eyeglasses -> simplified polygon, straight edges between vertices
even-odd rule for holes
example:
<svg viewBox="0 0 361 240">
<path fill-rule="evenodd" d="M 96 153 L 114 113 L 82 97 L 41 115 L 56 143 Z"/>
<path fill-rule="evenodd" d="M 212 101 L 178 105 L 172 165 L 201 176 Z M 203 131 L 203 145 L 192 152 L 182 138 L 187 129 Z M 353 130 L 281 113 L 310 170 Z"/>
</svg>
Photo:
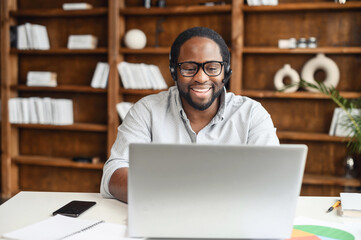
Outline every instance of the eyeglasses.
<svg viewBox="0 0 361 240">
<path fill-rule="evenodd" d="M 198 72 L 201 66 L 203 70 L 208 76 L 213 77 L 220 75 L 222 71 L 222 67 L 224 64 L 224 62 L 216 61 L 209 61 L 202 63 L 193 62 L 189 61 L 191 62 L 185 62 L 179 63 L 177 64 L 180 70 L 181 75 L 184 77 L 191 77 L 195 76 Z"/>
</svg>

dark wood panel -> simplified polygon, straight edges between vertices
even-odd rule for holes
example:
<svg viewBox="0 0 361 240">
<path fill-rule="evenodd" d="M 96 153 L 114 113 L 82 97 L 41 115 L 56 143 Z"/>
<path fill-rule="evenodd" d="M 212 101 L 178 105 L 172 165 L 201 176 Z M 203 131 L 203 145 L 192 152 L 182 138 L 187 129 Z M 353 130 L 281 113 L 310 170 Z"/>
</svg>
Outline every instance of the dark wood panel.
<svg viewBox="0 0 361 240">
<path fill-rule="evenodd" d="M 307 185 L 303 185 L 301 191 L 301 196 L 335 196 L 339 197 L 341 192 L 345 192 L 345 187 L 340 186 L 320 185 L 313 185 L 305 184 Z M 327 210 L 327 206 L 326 205 L 325 211 Z"/>
<path fill-rule="evenodd" d="M 316 56 L 312 54 L 298 55 L 280 54 L 270 55 L 248 54 L 244 56 L 243 69 L 243 88 L 246 90 L 275 90 L 274 83 L 274 77 L 277 71 L 282 68 L 286 64 L 290 64 L 292 68 L 296 70 L 301 77 L 303 67 L 308 61 Z M 333 55 L 325 55 L 332 59 L 337 65 L 340 70 L 340 80 L 336 89 L 343 91 L 361 91 L 361 55 L 345 55 L 331 54 Z M 326 78 L 326 75 L 324 71 L 320 70 L 316 71 L 315 80 L 323 82 Z"/>
<path fill-rule="evenodd" d="M 33 96 L 41 97 L 62 98 L 69 99 L 73 99 L 73 104 L 74 122 L 83 123 L 92 123 L 107 124 L 107 100 L 105 94 L 97 94 L 89 93 L 91 94 L 83 93 L 70 93 L 48 92 L 40 91 L 38 92 L 23 92 L 18 96 L 23 97 L 35 97 Z M 116 109 L 113 110 L 116 111 Z"/>
<path fill-rule="evenodd" d="M 107 57 L 100 55 L 72 55 L 68 56 L 64 55 L 21 55 L 19 58 L 19 84 L 26 84 L 27 71 L 49 71 L 57 73 L 57 78 L 58 86 L 65 85 L 79 85 L 90 86 L 91 82 L 96 66 L 97 62 L 107 62 Z"/>
<path fill-rule="evenodd" d="M 346 143 L 334 142 L 308 141 L 297 141 L 281 140 L 281 144 L 306 144 L 308 147 L 308 152 L 305 170 L 305 174 L 316 174 L 334 176 L 340 177 L 344 177 L 345 175 L 344 161 L 347 154 Z"/>
<path fill-rule="evenodd" d="M 265 108 L 270 114 L 273 120 L 275 126 L 278 130 L 283 131 L 311 132 L 322 133 L 328 133 L 330 126 L 333 113 L 334 109 L 336 106 L 334 103 L 327 99 L 315 101 L 311 99 L 256 99 L 260 101 Z"/>
<path fill-rule="evenodd" d="M 157 23 L 160 19 L 164 20 L 161 26 L 163 27 L 164 31 L 159 34 L 158 44 L 162 47 L 169 47 L 173 42 L 179 33 L 189 28 L 197 26 L 202 26 L 211 28 L 221 34 L 225 41 L 230 47 L 231 41 L 231 16 L 228 14 L 213 14 L 211 15 L 183 16 L 166 16 L 162 17 L 154 16 L 146 16 L 142 17 L 138 16 L 130 16 L 126 18 L 126 31 L 135 28 L 140 29 L 146 34 L 147 38 L 147 47 L 153 47 L 155 44 L 155 34 Z"/>
<path fill-rule="evenodd" d="M 18 0 L 18 8 L 21 9 L 41 9 L 58 8 L 62 8 L 62 4 L 65 3 L 70 3 L 74 2 L 76 3 L 80 1 L 78 0 L 60 0 L 54 1 L 34 0 L 30 0 L 32 1 L 26 0 Z M 87 0 L 86 2 L 90 4 L 94 7 L 103 7 L 107 6 L 107 1 L 101 0 Z"/>
<path fill-rule="evenodd" d="M 20 155 L 36 155 L 54 157 L 65 157 L 72 158 L 76 156 L 95 157 L 100 157 L 104 161 L 106 157 L 106 134 L 104 133 L 64 131 L 32 129 L 19 129 L 19 137 Z"/>
<path fill-rule="evenodd" d="M 41 166 L 21 165 L 19 169 L 20 176 L 19 180 L 20 190 L 25 191 L 46 191 L 69 192 L 99 192 L 102 172 L 101 170 L 75 169 L 68 168 L 46 167 Z"/>
<path fill-rule="evenodd" d="M 317 38 L 319 46 L 360 46 L 361 40 L 361 16 L 357 10 L 349 10 L 347 11 L 329 11 L 279 12 L 251 13 L 247 13 L 245 16 L 245 46 L 278 46 L 278 39 L 287 39 L 292 37 L 296 38 L 305 37 L 307 38 L 312 36 Z"/>
<path fill-rule="evenodd" d="M 165 2 L 167 6 L 177 6 L 182 5 L 189 6 L 196 5 L 200 3 L 206 3 L 210 1 L 208 0 L 169 0 Z M 125 3 L 126 6 L 144 6 L 143 3 L 145 2 L 142 0 L 126 0 Z M 228 4 L 231 4 L 232 0 L 225 0 L 221 2 L 224 2 Z M 158 1 L 152 1 L 152 6 L 155 7 L 157 2 Z"/>
<path fill-rule="evenodd" d="M 48 34 L 51 48 L 66 48 L 68 40 L 69 35 L 84 34 L 90 34 L 94 35 L 98 37 L 98 47 L 106 47 L 108 43 L 108 39 L 107 37 L 108 33 L 107 24 L 107 17 L 99 16 L 89 16 L 84 22 L 84 18 L 80 17 L 65 17 L 67 18 L 60 17 L 42 18 L 32 17 L 31 19 L 24 17 L 19 17 L 18 24 L 22 24 L 26 22 L 43 25 L 47 27 Z"/>
</svg>

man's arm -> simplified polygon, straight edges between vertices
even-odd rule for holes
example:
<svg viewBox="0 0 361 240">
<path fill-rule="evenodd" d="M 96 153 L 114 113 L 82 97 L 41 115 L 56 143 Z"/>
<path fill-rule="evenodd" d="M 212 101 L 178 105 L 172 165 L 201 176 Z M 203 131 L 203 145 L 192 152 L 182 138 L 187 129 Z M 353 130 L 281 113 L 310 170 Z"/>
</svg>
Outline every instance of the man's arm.
<svg viewBox="0 0 361 240">
<path fill-rule="evenodd" d="M 151 142 L 150 126 L 149 123 L 151 120 L 150 113 L 143 101 L 139 101 L 128 113 L 122 124 L 118 128 L 118 132 L 116 140 L 112 147 L 110 157 L 104 165 L 100 189 L 102 196 L 106 198 L 115 198 L 125 202 L 127 202 L 127 182 L 129 162 L 129 150 L 128 148 L 130 143 L 140 143 Z"/>
<path fill-rule="evenodd" d="M 113 174 L 109 182 L 109 190 L 112 195 L 119 200 L 127 203 L 127 197 L 128 177 L 128 168 L 124 167 L 124 168 L 117 169 Z"/>
</svg>

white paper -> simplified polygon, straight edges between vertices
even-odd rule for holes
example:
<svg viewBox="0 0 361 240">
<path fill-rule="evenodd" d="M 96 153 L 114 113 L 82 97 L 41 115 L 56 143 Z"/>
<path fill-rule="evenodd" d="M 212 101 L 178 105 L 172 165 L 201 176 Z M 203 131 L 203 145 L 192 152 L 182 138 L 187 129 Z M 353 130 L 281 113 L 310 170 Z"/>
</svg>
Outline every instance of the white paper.
<svg viewBox="0 0 361 240">
<path fill-rule="evenodd" d="M 107 223 L 99 221 L 94 221 L 57 215 L 47 219 L 6 234 L 2 236 L 8 239 L 14 239 L 25 240 L 29 239 L 46 240 L 61 239 L 67 236 L 71 236 L 66 238 L 71 240 L 80 239 L 85 239 L 89 240 L 94 239 L 120 240 L 126 236 L 126 226 L 124 225 Z"/>
<path fill-rule="evenodd" d="M 361 211 L 361 194 L 359 193 L 340 193 L 341 199 L 342 209 L 345 210 L 357 210 Z"/>
</svg>

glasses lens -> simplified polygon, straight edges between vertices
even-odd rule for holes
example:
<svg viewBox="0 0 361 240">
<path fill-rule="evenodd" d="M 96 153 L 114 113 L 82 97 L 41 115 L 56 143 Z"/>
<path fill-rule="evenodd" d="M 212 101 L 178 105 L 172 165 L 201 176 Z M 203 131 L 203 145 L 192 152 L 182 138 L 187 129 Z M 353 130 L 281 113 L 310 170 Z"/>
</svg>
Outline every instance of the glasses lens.
<svg viewBox="0 0 361 240">
<path fill-rule="evenodd" d="M 210 76 L 217 76 L 221 73 L 222 67 L 221 63 L 217 62 L 209 62 L 204 65 L 204 71 Z"/>
<path fill-rule="evenodd" d="M 191 76 L 195 75 L 198 69 L 198 65 L 194 63 L 182 63 L 180 66 L 180 70 L 182 75 L 185 76 Z"/>
</svg>

